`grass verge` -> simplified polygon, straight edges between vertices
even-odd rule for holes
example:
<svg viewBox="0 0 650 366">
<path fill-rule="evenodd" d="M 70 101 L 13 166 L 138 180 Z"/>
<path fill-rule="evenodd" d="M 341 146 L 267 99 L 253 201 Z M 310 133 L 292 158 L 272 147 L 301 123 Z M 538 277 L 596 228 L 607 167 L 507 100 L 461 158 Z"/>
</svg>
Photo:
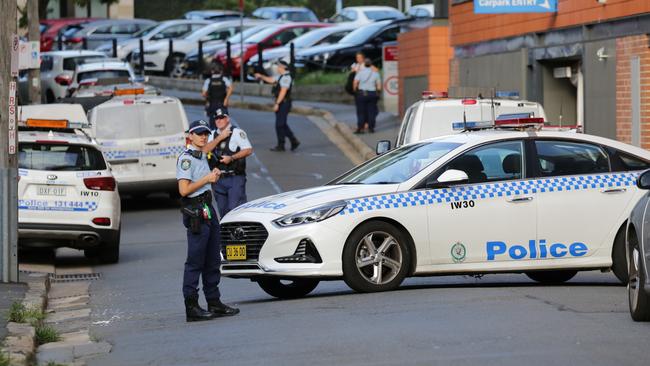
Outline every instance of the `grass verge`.
<svg viewBox="0 0 650 366">
<path fill-rule="evenodd" d="M 20 302 L 17 301 L 12 303 L 9 312 L 8 319 L 10 322 L 23 323 L 29 323 L 33 326 L 35 326 L 43 320 L 45 316 L 42 312 L 35 308 L 27 308 Z"/>
<path fill-rule="evenodd" d="M 35 340 L 38 346 L 48 343 L 55 342 L 62 340 L 57 330 L 49 325 L 44 325 L 40 324 L 35 327 Z"/>
<path fill-rule="evenodd" d="M 344 87 L 348 77 L 348 74 L 343 72 L 331 72 L 315 71 L 296 76 L 296 85 L 341 85 L 342 89 Z"/>
<path fill-rule="evenodd" d="M 0 366 L 9 366 L 10 364 L 9 362 L 10 360 L 8 355 L 4 353 L 0 353 Z"/>
</svg>

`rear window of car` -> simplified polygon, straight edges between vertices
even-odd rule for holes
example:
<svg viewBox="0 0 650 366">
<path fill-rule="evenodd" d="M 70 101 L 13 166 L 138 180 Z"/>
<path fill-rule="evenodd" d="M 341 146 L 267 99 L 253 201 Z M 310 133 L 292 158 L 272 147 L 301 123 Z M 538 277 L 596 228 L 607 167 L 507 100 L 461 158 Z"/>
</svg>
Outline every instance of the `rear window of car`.
<svg viewBox="0 0 650 366">
<path fill-rule="evenodd" d="M 23 169 L 57 171 L 71 171 L 102 170 L 106 170 L 106 164 L 101 152 L 99 150 L 89 146 L 80 145 L 32 143 L 21 143 L 19 146 L 19 168 Z"/>
<path fill-rule="evenodd" d="M 78 56 L 65 58 L 63 61 L 63 69 L 65 70 L 74 71 L 77 65 L 82 64 L 86 62 L 91 60 L 95 60 L 105 58 L 104 56 L 94 55 L 96 56 Z"/>
<path fill-rule="evenodd" d="M 126 70 L 96 70 L 94 71 L 90 71 L 79 73 L 77 77 L 77 82 L 80 82 L 84 80 L 91 79 L 109 79 L 116 78 L 114 79 L 123 78 L 130 78 L 130 73 Z"/>
<path fill-rule="evenodd" d="M 185 129 L 182 124 L 182 117 L 180 114 L 180 109 L 178 104 L 174 103 L 162 103 L 162 104 L 140 105 L 140 112 L 142 127 L 142 137 L 155 137 L 168 136 L 182 133 Z"/>
<path fill-rule="evenodd" d="M 123 106 L 119 106 L 98 108 L 96 113 L 96 120 L 93 122 L 96 127 L 96 137 L 101 140 L 135 139 L 140 137 L 140 122 L 137 111 L 138 106 Z"/>
<path fill-rule="evenodd" d="M 379 10 L 367 10 L 369 11 L 364 11 L 364 13 L 368 19 L 373 20 L 391 19 L 400 18 L 402 14 L 401 13 L 397 11 Z"/>
</svg>

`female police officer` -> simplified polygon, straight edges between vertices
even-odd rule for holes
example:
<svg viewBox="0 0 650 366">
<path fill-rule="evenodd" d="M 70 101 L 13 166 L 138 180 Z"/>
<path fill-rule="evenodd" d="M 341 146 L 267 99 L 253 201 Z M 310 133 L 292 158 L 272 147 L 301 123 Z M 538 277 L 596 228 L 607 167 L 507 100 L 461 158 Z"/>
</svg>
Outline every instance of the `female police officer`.
<svg viewBox="0 0 650 366">
<path fill-rule="evenodd" d="M 188 247 L 183 279 L 183 295 L 185 299 L 186 317 L 187 322 L 206 320 L 221 316 L 236 315 L 240 311 L 221 303 L 218 285 L 220 280 L 220 249 L 219 224 L 216 213 L 212 207 L 211 184 L 217 181 L 221 173 L 217 168 L 210 170 L 206 157 L 201 150 L 205 145 L 211 131 L 207 122 L 200 120 L 190 123 L 189 136 L 192 145 L 179 157 L 177 164 L 177 177 L 183 215 L 183 223 L 187 230 Z M 201 308 L 198 303 L 198 287 L 199 277 L 202 277 L 203 289 L 208 305 L 208 311 Z"/>
</svg>

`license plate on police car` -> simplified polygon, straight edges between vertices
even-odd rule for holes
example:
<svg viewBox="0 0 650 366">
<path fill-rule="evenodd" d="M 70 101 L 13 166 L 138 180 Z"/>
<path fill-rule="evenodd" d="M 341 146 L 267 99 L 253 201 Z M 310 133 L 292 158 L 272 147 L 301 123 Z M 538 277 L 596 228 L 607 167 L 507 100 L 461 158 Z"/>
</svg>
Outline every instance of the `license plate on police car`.
<svg viewBox="0 0 650 366">
<path fill-rule="evenodd" d="M 67 194 L 66 187 L 44 186 L 41 186 L 37 187 L 37 194 L 40 196 L 66 196 Z"/>
<path fill-rule="evenodd" d="M 229 245 L 227 246 L 226 247 L 226 259 L 230 261 L 231 260 L 246 260 L 247 257 L 246 252 L 246 245 Z"/>
</svg>

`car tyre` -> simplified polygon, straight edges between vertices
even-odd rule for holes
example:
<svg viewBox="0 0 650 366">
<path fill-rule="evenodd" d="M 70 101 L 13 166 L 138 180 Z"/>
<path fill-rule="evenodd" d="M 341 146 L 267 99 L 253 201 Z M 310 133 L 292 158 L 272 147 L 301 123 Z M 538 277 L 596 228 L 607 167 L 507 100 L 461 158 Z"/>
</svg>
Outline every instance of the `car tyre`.
<svg viewBox="0 0 650 366">
<path fill-rule="evenodd" d="M 183 76 L 185 72 L 183 65 L 184 56 L 181 54 L 173 54 L 172 56 L 168 57 L 165 66 L 165 74 L 172 78 L 179 78 Z"/>
<path fill-rule="evenodd" d="M 531 279 L 537 282 L 545 284 L 557 284 L 566 282 L 573 278 L 578 272 L 574 270 L 557 270 L 555 271 L 546 271 L 530 272 L 526 272 L 526 275 Z"/>
<path fill-rule="evenodd" d="M 644 262 L 641 258 L 642 254 L 639 247 L 638 240 L 635 233 L 631 233 L 629 240 L 629 268 L 628 293 L 630 314 L 633 320 L 638 321 L 650 321 L 650 295 L 644 289 L 648 280 L 645 276 Z"/>
<path fill-rule="evenodd" d="M 344 247 L 342 256 L 344 280 L 349 287 L 358 292 L 374 292 L 394 290 L 399 287 L 409 271 L 411 260 L 411 253 L 407 243 L 409 239 L 405 233 L 390 223 L 378 221 L 371 221 L 363 224 L 354 230 L 348 238 Z"/>
<path fill-rule="evenodd" d="M 46 102 L 48 104 L 54 103 L 56 100 L 56 99 L 54 95 L 53 91 L 48 89 L 45 96 Z"/>
<path fill-rule="evenodd" d="M 319 280 L 306 278 L 298 278 L 290 280 L 281 280 L 280 278 L 264 277 L 257 280 L 258 285 L 268 294 L 274 297 L 282 299 L 290 299 L 301 298 L 307 295 L 317 287 Z"/>
<path fill-rule="evenodd" d="M 612 271 L 622 284 L 627 284 L 629 280 L 627 260 L 626 256 L 625 241 L 625 231 L 624 229 L 626 225 L 623 225 L 619 230 L 615 238 L 615 239 L 612 251 Z"/>
</svg>

